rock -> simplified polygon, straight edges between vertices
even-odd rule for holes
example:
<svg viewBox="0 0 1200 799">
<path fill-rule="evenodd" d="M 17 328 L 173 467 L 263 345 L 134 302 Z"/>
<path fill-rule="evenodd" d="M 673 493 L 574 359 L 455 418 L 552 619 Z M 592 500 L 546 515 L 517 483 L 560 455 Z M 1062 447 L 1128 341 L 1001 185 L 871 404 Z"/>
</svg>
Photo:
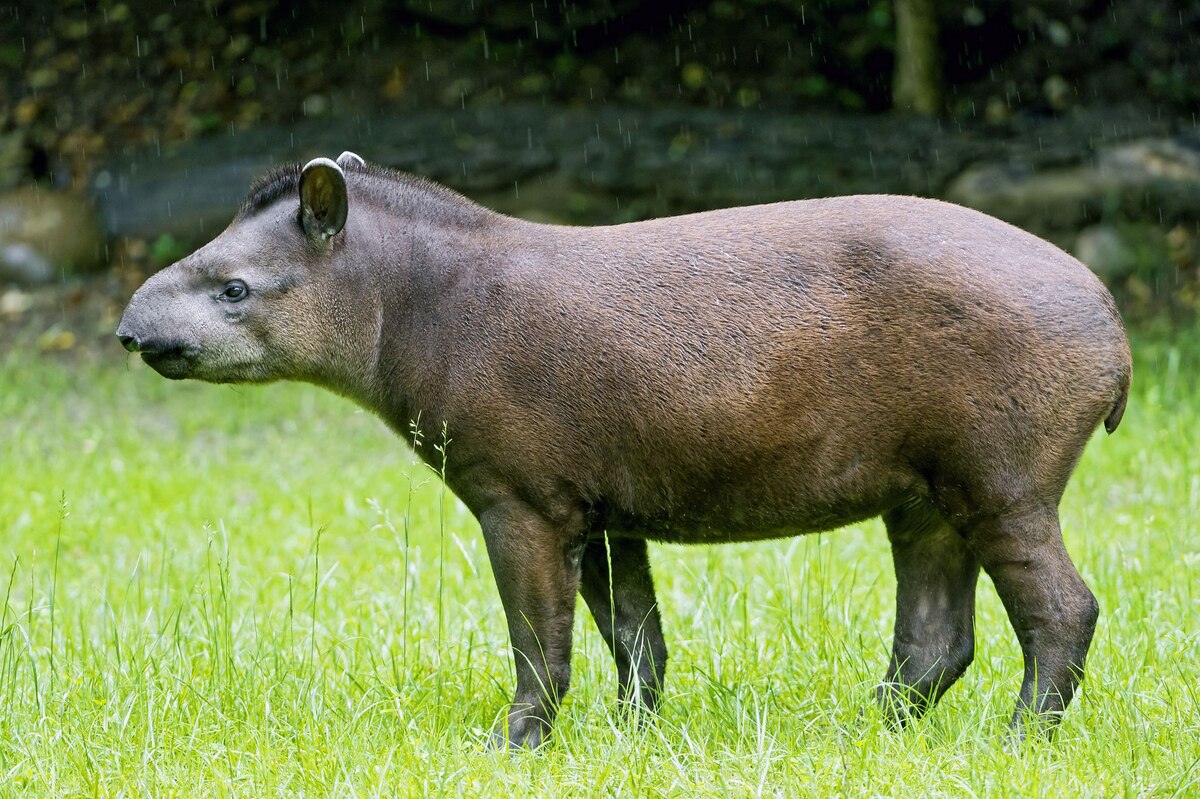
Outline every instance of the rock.
<svg viewBox="0 0 1200 799">
<path fill-rule="evenodd" d="M 1181 222 L 1200 216 L 1200 135 L 1190 134 L 1171 137 L 1151 138 L 1101 147 L 1090 162 L 1040 167 L 1029 160 L 1013 159 L 1000 163 L 985 163 L 971 167 L 954 179 L 946 190 L 947 199 L 977 209 L 1043 235 L 1079 227 L 1102 219 L 1146 220 L 1157 224 Z"/>
<path fill-rule="evenodd" d="M 106 241 L 94 208 L 85 198 L 70 194 L 41 188 L 23 188 L 0 195 L 0 281 L 28 285 L 50 282 L 63 274 L 79 274 L 95 270 L 106 264 Z"/>
<path fill-rule="evenodd" d="M 1075 95 L 1074 90 L 1068 81 L 1060 75 L 1052 75 L 1043 82 L 1042 93 L 1049 106 L 1057 111 L 1062 111 L 1068 108 Z"/>
<path fill-rule="evenodd" d="M 370 161 L 428 177 L 505 212 L 593 225 L 739 205 L 857 193 L 893 193 L 945 197 L 950 184 L 958 200 L 1035 229 L 1050 225 L 1068 245 L 1081 225 L 1097 220 L 1104 201 L 1085 212 L 1079 205 L 1096 197 L 1096 186 L 1079 187 L 1079 172 L 1095 171 L 1093 145 L 1120 149 L 1134 139 L 1165 138 L 1171 124 L 1132 110 L 1105 108 L 1102 115 L 1080 110 L 1054 117 L 1017 117 L 969 127 L 943 121 L 871 116 L 676 107 L 635 108 L 606 105 L 579 109 L 509 103 L 461 111 L 436 110 L 367 116 L 334 113 L 284 126 L 259 126 L 126 153 L 105 163 L 91 178 L 91 191 L 111 235 L 156 240 L 165 233 L 190 246 L 208 240 L 227 224 L 254 178 L 275 163 L 354 150 Z M 1175 196 L 1180 155 L 1169 149 L 1142 154 L 1146 169 L 1165 187 L 1156 197 Z M 1123 175 L 1136 151 L 1116 149 L 1111 155 Z"/>
<path fill-rule="evenodd" d="M 23 285 L 34 285 L 51 282 L 55 275 L 52 262 L 31 246 L 23 242 L 14 242 L 0 245 L 0 280 L 7 281 Z"/>
<path fill-rule="evenodd" d="M 27 293 L 14 288 L 4 291 L 0 296 L 0 315 L 16 316 L 25 313 L 33 307 L 33 299 L 31 295 Z"/>
<path fill-rule="evenodd" d="M 315 93 L 309 95 L 303 100 L 302 109 L 304 116 L 309 117 L 321 117 L 327 115 L 331 109 L 331 103 L 329 99 L 323 95 Z"/>
<path fill-rule="evenodd" d="M 1078 234 L 1074 249 L 1074 255 L 1108 284 L 1118 282 L 1134 272 L 1138 262 L 1137 253 L 1114 226 L 1103 224 L 1088 226 Z"/>
</svg>

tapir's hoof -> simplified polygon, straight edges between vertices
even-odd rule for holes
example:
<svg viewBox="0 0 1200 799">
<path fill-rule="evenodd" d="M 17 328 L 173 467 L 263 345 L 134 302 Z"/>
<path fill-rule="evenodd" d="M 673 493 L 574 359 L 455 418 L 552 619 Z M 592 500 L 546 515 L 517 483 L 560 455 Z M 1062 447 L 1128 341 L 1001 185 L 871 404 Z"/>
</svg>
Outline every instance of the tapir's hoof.
<svg viewBox="0 0 1200 799">
<path fill-rule="evenodd" d="M 1008 752 L 1017 752 L 1025 747 L 1027 741 L 1052 742 L 1062 719 L 1062 711 L 1042 713 L 1038 714 L 1029 709 L 1019 708 L 1010 722 L 1003 736 L 1003 745 Z"/>
<path fill-rule="evenodd" d="M 494 728 L 489 739 L 489 748 L 507 751 L 511 753 L 536 750 L 545 744 L 549 737 L 550 726 L 539 718 L 526 716 L 502 721 Z"/>
<path fill-rule="evenodd" d="M 876 688 L 876 702 L 882 713 L 886 726 L 893 731 L 901 731 L 915 721 L 922 717 L 929 707 L 928 701 L 910 689 L 895 683 L 883 683 Z"/>
</svg>

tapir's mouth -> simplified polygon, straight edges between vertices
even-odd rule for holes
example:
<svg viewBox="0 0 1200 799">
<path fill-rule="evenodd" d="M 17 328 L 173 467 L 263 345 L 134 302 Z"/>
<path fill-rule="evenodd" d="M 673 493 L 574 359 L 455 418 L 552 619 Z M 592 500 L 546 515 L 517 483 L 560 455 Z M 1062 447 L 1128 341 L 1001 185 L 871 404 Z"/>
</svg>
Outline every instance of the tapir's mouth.
<svg viewBox="0 0 1200 799">
<path fill-rule="evenodd" d="M 188 348 L 180 347 L 174 347 L 151 351 L 145 351 L 141 353 L 142 358 L 145 363 L 161 375 L 169 379 L 184 379 L 190 376 L 194 370 L 195 353 Z"/>
</svg>

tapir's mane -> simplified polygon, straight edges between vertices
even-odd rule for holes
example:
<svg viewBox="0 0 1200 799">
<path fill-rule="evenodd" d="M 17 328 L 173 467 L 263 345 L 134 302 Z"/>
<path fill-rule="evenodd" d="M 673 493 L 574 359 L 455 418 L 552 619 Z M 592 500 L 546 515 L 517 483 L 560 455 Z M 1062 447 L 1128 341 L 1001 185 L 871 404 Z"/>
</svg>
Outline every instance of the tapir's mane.
<svg viewBox="0 0 1200 799">
<path fill-rule="evenodd" d="M 367 177 L 368 181 L 355 181 L 355 189 L 364 189 L 372 199 L 398 211 L 419 209 L 442 218 L 473 219 L 486 212 L 481 206 L 452 190 L 422 177 L 371 164 L 349 164 L 342 167 L 348 178 L 352 173 Z M 237 214 L 238 220 L 251 217 L 283 198 L 297 198 L 302 165 L 298 162 L 288 162 L 277 165 L 254 181 Z"/>
<path fill-rule="evenodd" d="M 250 217 L 269 206 L 282 197 L 287 196 L 297 196 L 301 166 L 298 162 L 288 162 L 276 166 L 256 179 L 250 189 L 236 216 L 241 219 Z"/>
</svg>

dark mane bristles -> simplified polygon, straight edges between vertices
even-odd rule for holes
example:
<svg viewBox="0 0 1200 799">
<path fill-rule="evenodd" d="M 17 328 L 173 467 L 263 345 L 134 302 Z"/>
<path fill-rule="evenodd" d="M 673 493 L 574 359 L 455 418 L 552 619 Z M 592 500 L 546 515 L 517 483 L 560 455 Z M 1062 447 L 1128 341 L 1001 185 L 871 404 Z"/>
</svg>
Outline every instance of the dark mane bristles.
<svg viewBox="0 0 1200 799">
<path fill-rule="evenodd" d="M 347 177 L 356 176 L 353 181 L 348 180 L 348 188 L 357 202 L 368 201 L 407 215 L 478 224 L 491 213 L 460 194 L 431 180 L 372 164 L 361 165 L 349 163 L 340 166 Z M 299 204 L 299 183 L 303 165 L 297 161 L 277 165 L 254 181 L 236 216 L 240 221 L 254 216 L 284 198 Z"/>
<path fill-rule="evenodd" d="M 250 189 L 237 214 L 237 218 L 246 218 L 260 211 L 286 195 L 298 195 L 299 180 L 302 166 L 297 162 L 288 162 L 276 166 L 255 180 Z"/>
</svg>

